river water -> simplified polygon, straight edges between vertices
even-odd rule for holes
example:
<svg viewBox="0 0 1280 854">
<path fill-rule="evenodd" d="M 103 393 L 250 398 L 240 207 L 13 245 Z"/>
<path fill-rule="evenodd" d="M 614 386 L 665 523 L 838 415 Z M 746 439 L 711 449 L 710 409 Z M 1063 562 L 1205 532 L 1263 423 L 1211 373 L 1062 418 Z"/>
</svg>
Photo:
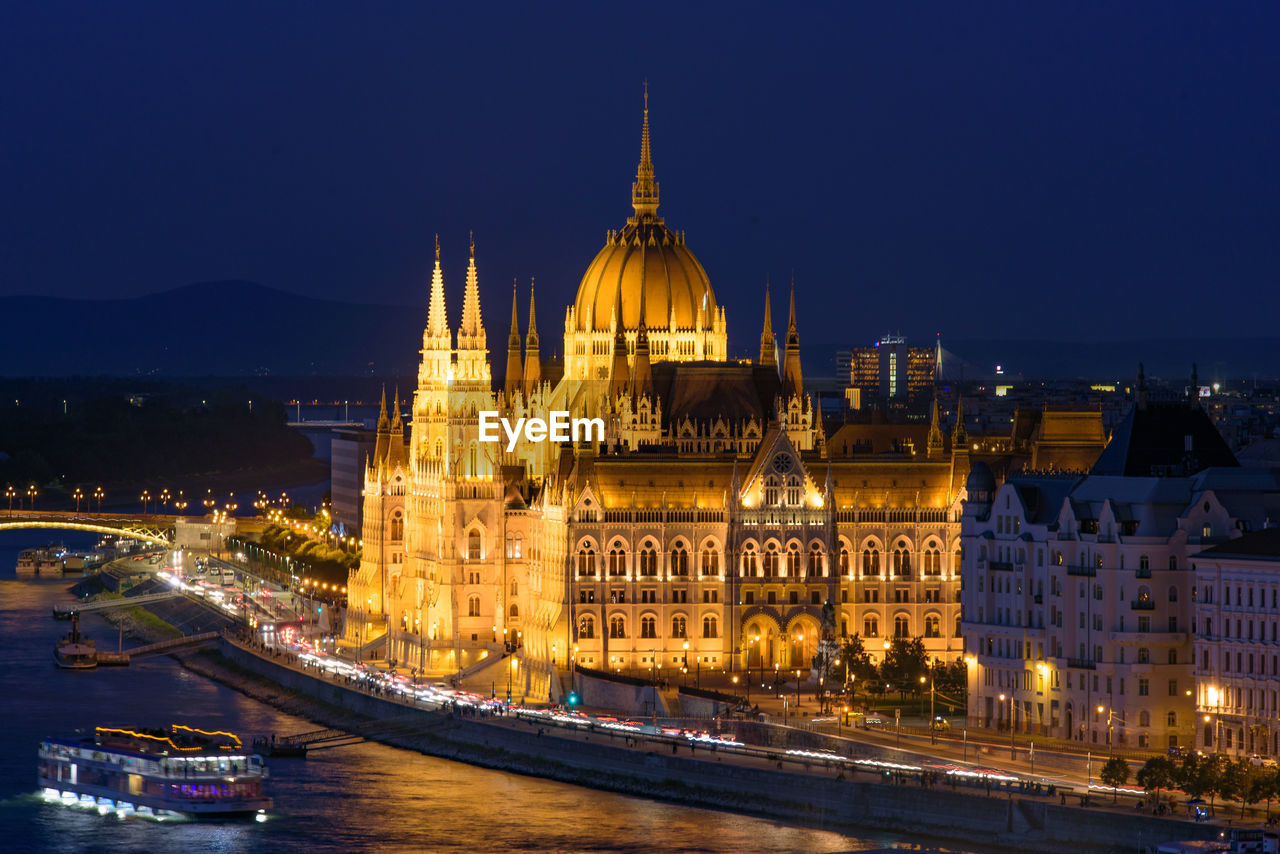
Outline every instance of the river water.
<svg viewBox="0 0 1280 854">
<path fill-rule="evenodd" d="M 274 759 L 268 786 L 276 807 L 266 823 L 159 823 L 142 819 L 121 819 L 41 801 L 35 785 L 36 748 L 40 738 L 105 725 L 161 726 L 173 722 L 249 735 L 305 731 L 316 727 L 188 671 L 164 656 L 124 668 L 82 672 L 59 671 L 52 663 L 52 645 L 68 626 L 50 619 L 52 603 L 66 600 L 67 579 L 15 579 L 14 566 L 19 549 L 57 540 L 77 549 L 92 546 L 92 537 L 54 532 L 0 532 L 0 805 L 0 852 L 308 852 L 485 852 L 508 851 L 603 852 L 808 852 L 921 850 L 916 843 L 885 836 L 852 837 L 731 814 L 635 798 L 474 767 L 375 744 L 316 751 L 306 760 Z M 115 648 L 116 632 L 98 618 L 89 617 L 82 628 L 104 648 Z M 947 846 L 946 851 L 973 854 L 976 848 Z"/>
</svg>

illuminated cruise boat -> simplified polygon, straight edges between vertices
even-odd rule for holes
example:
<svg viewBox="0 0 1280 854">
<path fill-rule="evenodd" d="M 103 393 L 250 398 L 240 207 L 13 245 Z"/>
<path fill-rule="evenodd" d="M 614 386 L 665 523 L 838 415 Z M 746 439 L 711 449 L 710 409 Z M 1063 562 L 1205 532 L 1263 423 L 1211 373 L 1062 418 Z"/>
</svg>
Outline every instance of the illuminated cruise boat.
<svg viewBox="0 0 1280 854">
<path fill-rule="evenodd" d="M 121 816 L 137 815 L 159 819 L 216 819 L 252 816 L 262 822 L 273 803 L 263 792 L 263 782 L 268 772 L 261 756 L 245 751 L 238 736 L 227 732 L 209 732 L 175 724 L 167 730 L 97 727 L 93 736 L 76 739 L 47 739 L 40 744 L 38 780 L 46 800 L 96 809 L 103 814 L 114 812 Z"/>
</svg>

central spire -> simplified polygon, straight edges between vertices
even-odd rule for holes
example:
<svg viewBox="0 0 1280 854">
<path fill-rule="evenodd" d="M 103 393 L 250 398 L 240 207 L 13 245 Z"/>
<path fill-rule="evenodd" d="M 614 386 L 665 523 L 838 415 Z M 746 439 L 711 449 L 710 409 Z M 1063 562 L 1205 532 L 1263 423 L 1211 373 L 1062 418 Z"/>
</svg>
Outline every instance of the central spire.
<svg viewBox="0 0 1280 854">
<path fill-rule="evenodd" d="M 659 189 L 654 177 L 654 170 L 651 157 L 648 100 L 647 79 L 644 85 L 644 104 L 641 147 L 641 156 L 632 192 L 633 198 L 632 204 L 637 218 L 652 217 L 656 212 L 659 202 Z"/>
</svg>

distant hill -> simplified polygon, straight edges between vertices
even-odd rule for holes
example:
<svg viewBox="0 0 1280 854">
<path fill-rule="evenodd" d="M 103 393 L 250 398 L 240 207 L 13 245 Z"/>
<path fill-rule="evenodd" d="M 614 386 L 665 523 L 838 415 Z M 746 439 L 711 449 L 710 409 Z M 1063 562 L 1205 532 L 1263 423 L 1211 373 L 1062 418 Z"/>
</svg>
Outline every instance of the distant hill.
<svg viewBox="0 0 1280 854">
<path fill-rule="evenodd" d="M 416 307 L 361 304 L 311 298 L 243 281 L 201 282 L 134 299 L 82 300 L 32 296 L 0 297 L 0 376 L 263 376 L 415 376 L 426 305 Z M 987 380 L 999 363 L 1007 376 L 1023 378 L 1129 380 L 1142 360 L 1149 376 L 1174 381 L 1189 376 L 1191 362 L 1198 362 L 1200 379 L 1207 384 L 1218 378 L 1280 378 L 1280 339 L 1155 339 L 1103 343 L 975 339 L 945 339 L 944 372 L 948 380 Z M 490 320 L 489 338 L 495 374 L 503 369 L 507 317 Z M 829 375 L 834 364 L 834 351 L 805 350 L 806 371 Z M 561 349 L 543 333 L 543 358 Z M 741 341 L 750 331 L 739 328 L 735 340 Z"/>
<path fill-rule="evenodd" d="M 414 374 L 426 308 L 357 304 L 310 298 L 243 281 L 202 282 L 134 299 L 83 300 L 30 296 L 0 297 L 0 376 L 122 375 L 127 376 L 238 376 L 260 374 L 325 375 Z"/>
</svg>

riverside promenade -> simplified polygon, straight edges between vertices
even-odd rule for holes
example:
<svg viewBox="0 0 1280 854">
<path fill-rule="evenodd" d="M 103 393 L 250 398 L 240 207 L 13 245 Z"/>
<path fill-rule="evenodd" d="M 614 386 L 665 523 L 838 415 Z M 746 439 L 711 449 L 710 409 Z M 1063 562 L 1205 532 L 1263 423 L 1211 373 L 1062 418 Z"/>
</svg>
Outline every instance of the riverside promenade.
<svg viewBox="0 0 1280 854">
<path fill-rule="evenodd" d="M 1016 791 L 954 788 L 932 775 L 903 775 L 881 768 L 862 772 L 834 758 L 760 750 L 740 752 L 587 727 L 557 727 L 535 717 L 441 707 L 429 708 L 389 692 L 371 691 L 303 665 L 288 652 L 268 649 L 225 635 L 217 652 L 182 656 L 188 667 L 325 726 L 361 728 L 373 740 L 443 758 L 602 789 L 754 815 L 834 830 L 909 834 L 913 839 L 962 840 L 998 850 L 1061 852 L 1141 851 L 1165 840 L 1215 838 L 1220 828 L 1181 820 L 1061 805 L 1057 798 L 1025 795 Z M 397 723 L 380 734 L 368 724 L 377 719 Z M 813 735 L 796 729 L 797 738 Z"/>
</svg>

